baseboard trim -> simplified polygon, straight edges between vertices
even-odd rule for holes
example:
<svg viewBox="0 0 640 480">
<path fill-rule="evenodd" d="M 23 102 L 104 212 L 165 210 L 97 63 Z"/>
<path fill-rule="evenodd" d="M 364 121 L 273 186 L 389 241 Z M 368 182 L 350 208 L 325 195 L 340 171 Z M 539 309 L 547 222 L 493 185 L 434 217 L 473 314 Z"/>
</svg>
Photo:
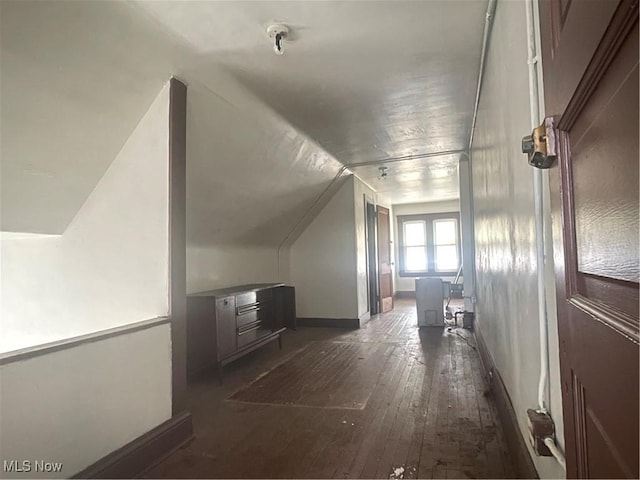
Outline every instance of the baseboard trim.
<svg viewBox="0 0 640 480">
<path fill-rule="evenodd" d="M 415 291 L 396 291 L 395 295 L 394 295 L 396 299 L 415 299 L 416 297 Z"/>
<path fill-rule="evenodd" d="M 482 370 L 485 380 L 488 385 L 491 383 L 491 376 L 493 375 L 491 371 L 493 367 L 493 363 L 483 338 L 481 331 L 476 323 L 474 331 L 474 335 L 480 358 Z"/>
<path fill-rule="evenodd" d="M 360 316 L 359 321 L 359 327 L 362 328 L 365 324 L 369 322 L 371 318 L 371 316 L 370 312 L 367 312 Z"/>
<path fill-rule="evenodd" d="M 518 478 L 539 478 L 538 474 L 523 437 L 520 431 L 515 410 L 501 376 L 494 363 L 491 355 L 487 348 L 478 324 L 475 324 L 474 334 L 481 361 L 485 379 L 493 396 L 504 431 L 507 445 L 510 450 L 516 472 Z"/>
<path fill-rule="evenodd" d="M 136 478 L 152 467 L 156 465 L 193 438 L 193 429 L 191 413 L 185 411 L 171 418 L 145 434 L 99 460 L 70 478 Z"/>
<path fill-rule="evenodd" d="M 297 325 L 307 327 L 324 327 L 335 328 L 356 329 L 360 328 L 360 320 L 357 318 L 321 318 L 297 317 Z"/>
</svg>

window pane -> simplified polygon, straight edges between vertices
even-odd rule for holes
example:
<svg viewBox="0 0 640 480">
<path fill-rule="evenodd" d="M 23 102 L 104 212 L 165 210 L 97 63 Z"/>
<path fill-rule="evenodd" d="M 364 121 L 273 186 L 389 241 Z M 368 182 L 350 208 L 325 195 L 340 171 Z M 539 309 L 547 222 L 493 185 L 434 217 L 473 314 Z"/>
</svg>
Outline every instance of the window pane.
<svg viewBox="0 0 640 480">
<path fill-rule="evenodd" d="M 456 245 L 456 220 L 434 220 L 434 225 L 435 245 Z"/>
<path fill-rule="evenodd" d="M 427 264 L 426 251 L 424 247 L 405 247 L 405 271 L 427 271 Z"/>
<path fill-rule="evenodd" d="M 405 246 L 422 246 L 426 244 L 425 237 L 425 221 L 417 221 L 415 222 L 404 222 L 404 238 L 403 238 Z"/>
<path fill-rule="evenodd" d="M 436 270 L 441 271 L 454 271 L 458 269 L 458 263 L 457 246 L 436 246 Z"/>
</svg>

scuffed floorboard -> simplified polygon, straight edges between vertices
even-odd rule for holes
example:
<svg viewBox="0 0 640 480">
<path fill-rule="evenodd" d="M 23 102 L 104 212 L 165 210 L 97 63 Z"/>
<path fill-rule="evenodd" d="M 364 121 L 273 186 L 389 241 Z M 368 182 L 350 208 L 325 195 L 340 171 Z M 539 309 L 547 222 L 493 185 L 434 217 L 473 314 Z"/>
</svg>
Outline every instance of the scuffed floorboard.
<svg viewBox="0 0 640 480">
<path fill-rule="evenodd" d="M 393 311 L 373 318 L 363 329 L 351 331 L 323 328 L 304 328 L 285 334 L 283 351 L 272 344 L 228 366 L 223 385 L 218 385 L 214 375 L 206 376 L 188 388 L 188 407 L 193 414 L 196 439 L 148 472 L 150 478 L 513 478 L 514 474 L 494 407 L 485 395 L 478 354 L 473 347 L 473 340 L 467 331 L 448 332 L 440 328 L 417 329 L 414 301 L 401 300 Z"/>
</svg>

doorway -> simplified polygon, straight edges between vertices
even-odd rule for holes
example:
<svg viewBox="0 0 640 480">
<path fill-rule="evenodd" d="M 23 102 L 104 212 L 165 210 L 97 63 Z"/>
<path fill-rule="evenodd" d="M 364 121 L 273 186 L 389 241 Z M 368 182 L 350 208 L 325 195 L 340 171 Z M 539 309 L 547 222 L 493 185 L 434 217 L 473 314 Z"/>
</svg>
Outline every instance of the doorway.
<svg viewBox="0 0 640 480">
<path fill-rule="evenodd" d="M 385 313 L 393 309 L 393 273 L 391 257 L 391 227 L 389 209 L 381 206 L 377 206 L 365 198 L 366 212 L 367 275 L 368 279 L 368 302 L 370 315 Z"/>
<path fill-rule="evenodd" d="M 368 303 L 370 315 L 374 315 L 380 313 L 379 303 L 378 282 L 378 269 L 377 246 L 377 219 L 376 206 L 368 201 L 366 201 L 366 233 L 367 255 L 368 296 Z"/>
</svg>

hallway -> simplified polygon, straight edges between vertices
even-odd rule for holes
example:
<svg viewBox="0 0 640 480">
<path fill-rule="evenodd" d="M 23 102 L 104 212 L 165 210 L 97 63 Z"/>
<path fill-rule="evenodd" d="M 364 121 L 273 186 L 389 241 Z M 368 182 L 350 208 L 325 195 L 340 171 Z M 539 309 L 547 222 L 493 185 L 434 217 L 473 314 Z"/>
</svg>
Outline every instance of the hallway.
<svg viewBox="0 0 640 480">
<path fill-rule="evenodd" d="M 393 311 L 373 318 L 363 329 L 349 331 L 326 328 L 299 328 L 296 332 L 286 331 L 282 353 L 274 343 L 228 366 L 221 387 L 213 374 L 194 383 L 188 389 L 188 409 L 193 413 L 195 440 L 146 473 L 147 478 L 508 478 L 514 477 L 501 427 L 490 399 L 485 396 L 480 362 L 471 333 L 461 329 L 450 332 L 437 328 L 417 329 L 414 300 L 400 300 Z"/>
</svg>

